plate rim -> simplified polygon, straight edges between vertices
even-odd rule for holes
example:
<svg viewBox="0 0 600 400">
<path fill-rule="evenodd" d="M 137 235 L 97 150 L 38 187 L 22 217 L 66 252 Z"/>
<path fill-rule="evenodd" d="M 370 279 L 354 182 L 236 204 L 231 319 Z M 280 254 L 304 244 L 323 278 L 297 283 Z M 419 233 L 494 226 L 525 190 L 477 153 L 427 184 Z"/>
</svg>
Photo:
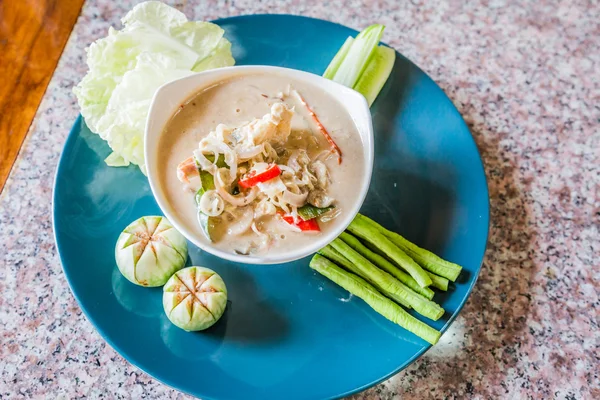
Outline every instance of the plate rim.
<svg viewBox="0 0 600 400">
<path fill-rule="evenodd" d="M 79 112 L 62 147 L 55 169 L 52 190 L 51 211 L 52 227 L 56 251 L 59 257 L 61 267 L 70 290 L 84 316 L 104 341 L 126 361 L 160 383 L 170 388 L 193 397 L 197 397 L 197 395 L 180 388 L 169 379 L 157 376 L 143 367 L 121 347 L 115 344 L 101 327 L 97 324 L 87 308 L 83 306 L 78 294 L 73 288 L 72 278 L 65 268 L 65 259 L 60 250 L 62 246 L 57 233 L 57 210 L 56 206 L 57 196 L 56 188 L 65 157 L 65 151 L 71 142 L 77 138 L 81 124 L 85 122 L 80 112 Z M 486 236 L 484 241 L 482 258 L 472 282 L 467 288 L 467 292 L 452 315 L 440 330 L 443 335 L 456 319 L 468 301 L 479 278 L 488 251 L 491 226 L 491 206 L 489 191 L 489 184 L 482 156 L 471 130 L 452 100 L 444 90 L 424 71 L 415 63 L 403 55 L 394 47 L 382 42 L 387 46 L 394 49 L 396 55 L 404 58 L 416 68 L 440 90 L 448 100 L 456 114 L 460 117 L 461 123 L 469 133 L 469 137 L 477 153 L 485 186 L 487 214 L 482 215 L 487 224 Z M 389 379 L 405 369 L 430 350 L 433 346 L 429 343 L 411 357 L 383 376 L 360 386 L 323 399 L 338 399 L 362 392 L 380 383 Z M 271 14 L 261 13 L 259 14 L 245 14 L 210 20 L 209 22 L 220 24 L 231 21 L 249 19 L 257 17 L 287 17 L 324 22 L 338 26 L 358 34 L 359 32 L 352 28 L 337 22 L 307 16 L 285 13 L 279 13 Z M 217 398 L 203 395 L 202 398 L 206 400 L 215 400 Z"/>
</svg>

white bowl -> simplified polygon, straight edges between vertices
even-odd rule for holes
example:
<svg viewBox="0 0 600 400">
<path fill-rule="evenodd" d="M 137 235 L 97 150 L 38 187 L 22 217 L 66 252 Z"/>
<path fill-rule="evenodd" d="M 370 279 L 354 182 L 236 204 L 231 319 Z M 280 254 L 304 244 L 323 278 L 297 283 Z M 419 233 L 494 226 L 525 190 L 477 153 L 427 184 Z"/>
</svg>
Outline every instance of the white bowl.
<svg viewBox="0 0 600 400">
<path fill-rule="evenodd" d="M 360 93 L 332 81 L 311 73 L 285 68 L 269 66 L 235 66 L 202 72 L 165 84 L 156 91 L 151 104 L 145 130 L 145 157 L 148 177 L 153 194 L 160 208 L 173 225 L 190 241 L 202 249 L 221 258 L 241 263 L 256 264 L 275 264 L 293 261 L 309 255 L 324 247 L 344 231 L 358 212 L 363 203 L 370 184 L 373 164 L 373 131 L 371 115 L 367 101 Z M 317 86 L 338 100 L 344 107 L 353 120 L 361 137 L 364 155 L 364 179 L 357 193 L 355 204 L 338 217 L 341 221 L 336 224 L 336 228 L 315 237 L 315 240 L 308 245 L 286 253 L 245 256 L 227 252 L 217 248 L 205 237 L 188 230 L 180 215 L 170 209 L 159 179 L 157 158 L 160 138 L 165 126 L 180 106 L 204 88 L 228 78 L 247 74 L 274 74 L 285 76 Z"/>
</svg>

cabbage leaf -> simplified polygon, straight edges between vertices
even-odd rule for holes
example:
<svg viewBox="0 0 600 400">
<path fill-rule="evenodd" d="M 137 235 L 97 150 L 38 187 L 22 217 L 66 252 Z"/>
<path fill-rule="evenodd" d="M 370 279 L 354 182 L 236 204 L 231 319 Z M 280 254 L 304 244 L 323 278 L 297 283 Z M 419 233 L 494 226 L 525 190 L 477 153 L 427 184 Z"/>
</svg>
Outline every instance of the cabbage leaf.
<svg viewBox="0 0 600 400">
<path fill-rule="evenodd" d="M 88 72 L 74 90 L 83 116 L 89 128 L 107 142 L 113 152 L 104 161 L 111 166 L 126 166 L 134 163 L 145 173 L 143 142 L 145 123 L 152 97 L 160 85 L 196 72 L 234 65 L 230 42 L 224 38 L 224 30 L 212 23 L 189 21 L 183 13 L 158 1 L 149 1 L 137 5 L 122 19 L 123 29 L 110 28 L 107 37 L 99 39 L 90 45 L 87 51 Z"/>
</svg>

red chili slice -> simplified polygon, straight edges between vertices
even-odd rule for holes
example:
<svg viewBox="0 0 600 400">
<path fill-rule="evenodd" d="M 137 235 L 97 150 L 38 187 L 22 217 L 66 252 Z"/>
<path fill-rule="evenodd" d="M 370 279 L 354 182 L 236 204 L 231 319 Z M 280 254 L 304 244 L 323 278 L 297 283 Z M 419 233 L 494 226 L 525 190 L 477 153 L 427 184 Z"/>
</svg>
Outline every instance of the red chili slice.
<svg viewBox="0 0 600 400">
<path fill-rule="evenodd" d="M 333 152 L 336 152 L 338 156 L 338 164 L 341 164 L 342 160 L 342 152 L 321 122 L 320 121 L 316 114 L 298 91 L 295 91 L 300 101 L 305 107 L 309 113 L 313 118 L 317 126 L 331 146 Z"/>
<path fill-rule="evenodd" d="M 289 224 L 297 227 L 302 231 L 315 231 L 320 232 L 320 228 L 316 219 L 317 218 L 305 221 L 300 217 L 298 217 L 298 222 L 295 222 L 293 217 L 288 215 L 282 215 L 282 219 Z"/>
<path fill-rule="evenodd" d="M 254 171 L 249 172 L 244 179 L 240 179 L 238 183 L 239 186 L 245 189 L 247 189 L 257 185 L 259 183 L 265 182 L 277 177 L 281 174 L 281 171 L 277 164 L 273 164 L 264 171 L 258 174 Z"/>
</svg>

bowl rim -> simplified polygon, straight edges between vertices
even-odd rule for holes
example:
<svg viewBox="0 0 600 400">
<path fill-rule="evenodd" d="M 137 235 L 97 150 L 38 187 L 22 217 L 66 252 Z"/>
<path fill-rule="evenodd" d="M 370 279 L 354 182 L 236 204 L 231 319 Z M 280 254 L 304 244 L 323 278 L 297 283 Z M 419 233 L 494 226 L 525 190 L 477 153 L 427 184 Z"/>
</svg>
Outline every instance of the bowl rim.
<svg viewBox="0 0 600 400">
<path fill-rule="evenodd" d="M 289 68 L 263 65 L 245 65 L 219 68 L 192 74 L 167 83 L 157 89 L 152 99 L 146 121 L 144 135 L 144 154 L 147 165 L 147 176 L 153 196 L 164 215 L 179 232 L 189 241 L 204 251 L 223 259 L 244 264 L 282 264 L 298 260 L 311 255 L 328 244 L 345 230 L 358 213 L 364 202 L 369 189 L 372 176 L 374 157 L 374 136 L 372 118 L 368 103 L 364 96 L 358 92 L 345 86 L 309 72 Z M 195 93 L 221 80 L 237 75 L 266 73 L 271 72 L 292 77 L 319 86 L 322 90 L 331 93 L 333 88 L 342 92 L 346 95 L 354 97 L 359 106 L 364 112 L 364 134 L 361 132 L 361 141 L 364 148 L 365 162 L 360 190 L 356 194 L 356 200 L 351 208 L 346 210 L 342 216 L 342 223 L 338 224 L 336 228 L 324 233 L 308 245 L 299 248 L 289 252 L 249 256 L 232 253 L 219 249 L 210 242 L 189 230 L 180 222 L 176 212 L 172 212 L 165 195 L 161 189 L 160 181 L 154 173 L 154 169 L 148 167 L 148 163 L 154 160 L 157 146 L 159 145 L 161 134 L 168 119 L 160 126 L 159 133 L 151 133 L 159 128 L 152 126 L 154 122 L 153 117 L 158 107 L 163 107 L 165 100 L 162 95 L 169 88 L 188 81 L 194 82 Z M 194 95 L 184 94 L 176 99 L 172 97 L 168 100 L 180 105 Z M 340 102 L 343 107 L 349 112 L 347 104 Z M 326 82 L 326 85 L 318 85 L 318 82 Z M 173 107 L 171 118 L 177 109 Z M 353 114 L 351 113 L 354 122 L 356 122 Z"/>
</svg>

